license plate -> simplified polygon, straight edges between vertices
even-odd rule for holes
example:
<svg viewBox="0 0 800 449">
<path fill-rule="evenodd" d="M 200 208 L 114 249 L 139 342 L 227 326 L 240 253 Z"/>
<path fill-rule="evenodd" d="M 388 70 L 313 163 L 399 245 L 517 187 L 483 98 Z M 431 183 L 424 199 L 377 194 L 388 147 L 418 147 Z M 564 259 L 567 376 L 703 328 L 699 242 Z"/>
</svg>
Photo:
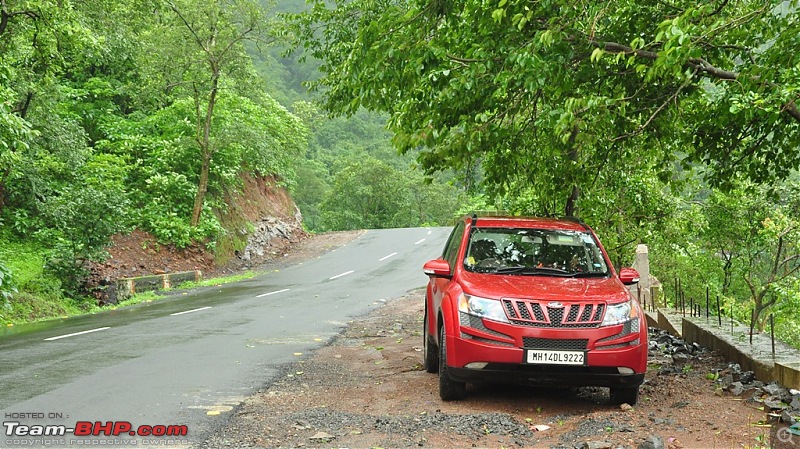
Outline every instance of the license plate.
<svg viewBox="0 0 800 449">
<path fill-rule="evenodd" d="M 567 365 L 584 365 L 585 356 L 585 352 L 579 351 L 538 350 L 533 349 L 533 350 L 530 349 L 525 351 L 525 363 L 530 364 L 544 364 Z"/>
</svg>

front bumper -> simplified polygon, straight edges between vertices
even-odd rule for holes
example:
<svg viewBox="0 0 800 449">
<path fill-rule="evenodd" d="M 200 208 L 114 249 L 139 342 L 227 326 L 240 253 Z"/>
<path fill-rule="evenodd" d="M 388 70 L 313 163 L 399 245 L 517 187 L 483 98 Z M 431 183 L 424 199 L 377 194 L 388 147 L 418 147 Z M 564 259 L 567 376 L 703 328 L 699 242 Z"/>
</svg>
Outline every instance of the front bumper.
<svg viewBox="0 0 800 449">
<path fill-rule="evenodd" d="M 448 375 L 455 380 L 473 383 L 484 382 L 541 385 L 613 387 L 637 387 L 644 382 L 645 374 L 619 374 L 616 368 L 581 366 L 555 366 L 511 364 L 490 364 L 482 369 L 473 369 L 448 367 Z"/>
<path fill-rule="evenodd" d="M 636 387 L 643 382 L 647 366 L 647 335 L 642 323 L 633 327 L 611 326 L 603 328 L 581 329 L 540 329 L 524 328 L 480 320 L 490 329 L 473 321 L 473 326 L 459 327 L 459 337 L 447 336 L 448 373 L 456 380 L 471 382 L 483 381 L 501 381 L 532 384 L 553 384 L 571 386 Z M 585 364 L 577 366 L 569 365 L 524 364 L 526 342 L 548 343 L 583 342 L 585 346 Z M 478 369 L 475 364 L 486 364 Z M 530 349 L 562 349 L 558 348 L 536 348 Z M 611 344 L 621 342 L 625 344 Z"/>
</svg>

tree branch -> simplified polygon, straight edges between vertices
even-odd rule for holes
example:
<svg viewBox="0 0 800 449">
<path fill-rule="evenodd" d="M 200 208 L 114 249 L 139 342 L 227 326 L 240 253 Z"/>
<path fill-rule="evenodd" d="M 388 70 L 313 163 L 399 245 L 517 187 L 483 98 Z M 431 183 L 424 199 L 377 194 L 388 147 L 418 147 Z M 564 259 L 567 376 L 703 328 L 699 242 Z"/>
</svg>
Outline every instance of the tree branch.
<svg viewBox="0 0 800 449">
<path fill-rule="evenodd" d="M 644 124 L 640 125 L 638 129 L 634 131 L 612 139 L 613 142 L 640 134 L 646 129 L 659 113 L 665 109 L 668 104 L 673 101 L 676 100 L 681 91 L 689 85 L 691 81 L 698 73 L 698 69 L 695 69 L 691 76 L 687 78 L 669 98 L 657 108 Z"/>
<path fill-rule="evenodd" d="M 729 0 L 723 0 L 719 6 L 713 11 L 709 14 L 703 17 L 707 18 L 711 17 L 720 13 L 724 7 L 728 5 Z"/>
<path fill-rule="evenodd" d="M 730 71 L 718 68 L 702 58 L 689 58 L 684 65 L 687 67 L 705 74 L 713 78 L 724 80 L 735 80 L 739 79 L 741 75 L 737 72 Z M 654 61 L 659 58 L 658 53 L 652 51 L 640 49 L 634 49 L 628 46 L 613 42 L 604 42 L 590 39 L 589 43 L 594 46 L 610 53 L 618 53 L 631 54 L 644 59 Z M 786 113 L 800 124 L 800 110 L 797 106 L 795 99 L 782 106 L 781 111 Z M 749 79 L 758 82 L 762 82 L 760 77 L 754 76 Z M 775 87 L 776 84 L 769 82 L 763 82 L 766 86 Z"/>
<path fill-rule="evenodd" d="M 0 35 L 2 35 L 6 30 L 10 19 L 16 16 L 20 15 L 24 15 L 29 17 L 30 19 L 35 20 L 39 18 L 39 15 L 35 12 L 30 10 L 26 10 L 14 12 L 9 12 L 7 8 L 6 0 L 0 0 Z"/>
</svg>

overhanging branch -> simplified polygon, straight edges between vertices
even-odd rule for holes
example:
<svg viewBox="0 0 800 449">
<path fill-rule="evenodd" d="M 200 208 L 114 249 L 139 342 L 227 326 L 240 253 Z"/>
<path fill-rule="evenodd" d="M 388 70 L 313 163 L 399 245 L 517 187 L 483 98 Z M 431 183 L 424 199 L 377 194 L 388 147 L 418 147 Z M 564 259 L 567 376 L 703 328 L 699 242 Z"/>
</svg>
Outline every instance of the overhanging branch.
<svg viewBox="0 0 800 449">
<path fill-rule="evenodd" d="M 737 80 L 742 76 L 739 73 L 719 68 L 702 58 L 689 58 L 685 64 L 686 67 L 713 78 L 724 80 Z M 655 61 L 659 57 L 658 53 L 652 51 L 641 49 L 634 49 L 628 46 L 613 42 L 606 42 L 590 39 L 589 43 L 594 46 L 610 53 L 622 53 L 634 55 L 640 58 Z M 792 100 L 782 105 L 781 112 L 785 112 L 796 121 L 800 124 L 800 110 L 796 104 L 796 100 Z M 762 82 L 758 77 L 751 77 L 750 79 L 757 82 Z M 763 83 L 771 87 L 777 86 L 774 83 L 768 82 Z"/>
</svg>

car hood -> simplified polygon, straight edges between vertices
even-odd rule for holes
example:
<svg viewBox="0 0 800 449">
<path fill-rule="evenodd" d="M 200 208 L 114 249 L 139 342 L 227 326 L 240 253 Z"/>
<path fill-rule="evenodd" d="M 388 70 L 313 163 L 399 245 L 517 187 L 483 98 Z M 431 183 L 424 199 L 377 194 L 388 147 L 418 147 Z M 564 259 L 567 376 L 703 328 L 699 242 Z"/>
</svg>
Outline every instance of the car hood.
<svg viewBox="0 0 800 449">
<path fill-rule="evenodd" d="M 463 291 L 468 294 L 496 299 L 505 298 L 522 298 L 535 300 L 552 301 L 606 302 L 612 303 L 624 301 L 630 297 L 626 287 L 616 277 L 604 278 L 576 278 L 530 275 L 503 275 L 476 273 L 462 271 L 460 281 Z"/>
</svg>

